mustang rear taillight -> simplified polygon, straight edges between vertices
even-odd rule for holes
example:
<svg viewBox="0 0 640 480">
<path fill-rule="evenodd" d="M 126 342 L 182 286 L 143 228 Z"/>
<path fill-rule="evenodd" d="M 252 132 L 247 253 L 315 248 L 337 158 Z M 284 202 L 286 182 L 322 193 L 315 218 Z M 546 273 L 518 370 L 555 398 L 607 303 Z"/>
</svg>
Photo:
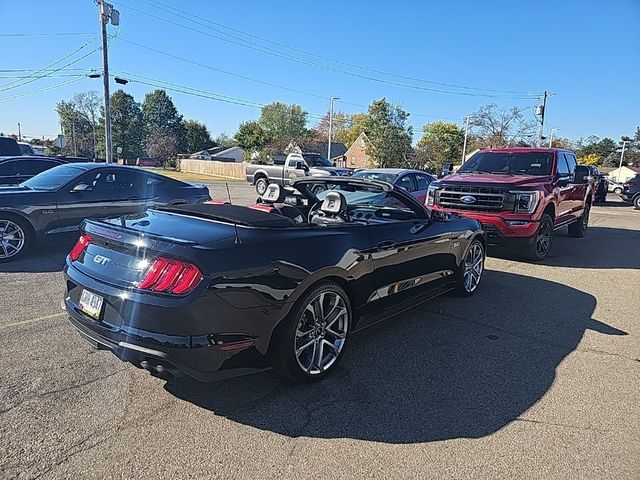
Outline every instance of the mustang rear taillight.
<svg viewBox="0 0 640 480">
<path fill-rule="evenodd" d="M 175 294 L 179 295 L 189 293 L 194 290 L 202 279 L 202 275 L 199 269 L 194 265 L 188 263 L 162 257 L 157 257 L 148 268 L 144 276 L 137 286 L 138 288 L 151 291 Z"/>
<path fill-rule="evenodd" d="M 69 257 L 71 261 L 77 261 L 88 245 L 91 241 L 91 237 L 86 234 L 82 234 L 70 252 Z"/>
</svg>

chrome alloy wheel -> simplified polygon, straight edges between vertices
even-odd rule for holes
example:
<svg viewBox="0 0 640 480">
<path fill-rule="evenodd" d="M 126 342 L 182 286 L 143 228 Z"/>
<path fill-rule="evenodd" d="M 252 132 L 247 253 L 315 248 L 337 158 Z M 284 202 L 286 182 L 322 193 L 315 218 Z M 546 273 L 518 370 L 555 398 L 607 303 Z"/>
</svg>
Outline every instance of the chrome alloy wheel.
<svg viewBox="0 0 640 480">
<path fill-rule="evenodd" d="M 295 355 L 298 363 L 302 370 L 310 375 L 317 375 L 328 369 L 337 359 L 345 344 L 349 322 L 349 314 L 344 300 L 337 292 L 322 292 L 313 298 L 304 310 L 298 322 L 294 341 Z"/>
<path fill-rule="evenodd" d="M 484 264 L 484 249 L 480 243 L 476 242 L 469 249 L 465 257 L 464 262 L 463 282 L 465 290 L 470 293 L 474 291 L 478 286 L 483 272 Z"/>
<path fill-rule="evenodd" d="M 21 226 L 9 220 L 0 220 L 0 259 L 8 259 L 18 254 L 23 249 L 25 242 L 25 233 Z"/>
</svg>

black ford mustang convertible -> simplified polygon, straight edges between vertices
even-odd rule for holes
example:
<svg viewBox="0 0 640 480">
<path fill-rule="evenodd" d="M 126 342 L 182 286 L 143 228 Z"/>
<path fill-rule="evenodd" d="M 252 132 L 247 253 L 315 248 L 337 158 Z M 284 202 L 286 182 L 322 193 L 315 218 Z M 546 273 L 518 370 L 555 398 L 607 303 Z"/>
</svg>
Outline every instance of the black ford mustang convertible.
<svg viewBox="0 0 640 480">
<path fill-rule="evenodd" d="M 281 375 L 300 382 L 319 380 L 335 368 L 349 343 L 353 332 L 453 289 L 465 297 L 476 292 L 483 272 L 486 242 L 478 222 L 460 216 L 430 212 L 406 191 L 383 182 L 352 178 L 316 177 L 297 181 L 289 191 L 271 184 L 259 204 L 250 207 L 214 203 L 166 207 L 106 220 L 84 222 L 82 235 L 68 256 L 65 267 L 66 291 L 64 303 L 72 323 L 87 341 L 167 380 L 183 373 L 205 382 L 273 367 Z"/>
</svg>

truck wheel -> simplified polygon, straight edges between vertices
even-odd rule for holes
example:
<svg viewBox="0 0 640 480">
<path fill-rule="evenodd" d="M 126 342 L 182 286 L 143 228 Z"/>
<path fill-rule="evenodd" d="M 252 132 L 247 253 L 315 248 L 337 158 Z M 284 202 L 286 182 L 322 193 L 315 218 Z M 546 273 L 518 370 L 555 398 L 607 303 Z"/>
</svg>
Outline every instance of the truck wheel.
<svg viewBox="0 0 640 480">
<path fill-rule="evenodd" d="M 616 187 L 615 189 L 614 187 L 613 193 L 617 194 L 618 195 L 622 193 L 622 188 L 618 187 Z"/>
<path fill-rule="evenodd" d="M 257 194 L 261 196 L 264 195 L 267 189 L 268 185 L 267 179 L 262 177 L 255 181 L 255 187 Z"/>
<path fill-rule="evenodd" d="M 529 246 L 525 252 L 525 257 L 532 261 L 540 261 L 547 257 L 551 244 L 553 235 L 553 220 L 549 214 L 543 214 L 542 218 L 541 218 L 534 242 Z"/>
<path fill-rule="evenodd" d="M 568 226 L 568 232 L 571 237 L 578 238 L 582 238 L 587 230 L 590 210 L 590 206 L 587 204 L 584 211 L 582 216 L 576 221 Z"/>
</svg>

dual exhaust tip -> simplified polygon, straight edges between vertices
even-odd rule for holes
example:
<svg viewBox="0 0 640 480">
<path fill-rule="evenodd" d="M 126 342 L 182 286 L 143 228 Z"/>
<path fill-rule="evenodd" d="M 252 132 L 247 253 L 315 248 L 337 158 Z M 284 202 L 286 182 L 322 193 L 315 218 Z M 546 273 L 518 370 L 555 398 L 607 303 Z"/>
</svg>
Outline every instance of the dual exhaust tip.
<svg viewBox="0 0 640 480">
<path fill-rule="evenodd" d="M 166 381 L 170 381 L 181 376 L 183 374 L 174 367 L 169 364 L 156 360 L 148 359 L 140 361 L 139 366 L 144 369 L 148 371 L 153 376 L 161 379 Z"/>
</svg>

